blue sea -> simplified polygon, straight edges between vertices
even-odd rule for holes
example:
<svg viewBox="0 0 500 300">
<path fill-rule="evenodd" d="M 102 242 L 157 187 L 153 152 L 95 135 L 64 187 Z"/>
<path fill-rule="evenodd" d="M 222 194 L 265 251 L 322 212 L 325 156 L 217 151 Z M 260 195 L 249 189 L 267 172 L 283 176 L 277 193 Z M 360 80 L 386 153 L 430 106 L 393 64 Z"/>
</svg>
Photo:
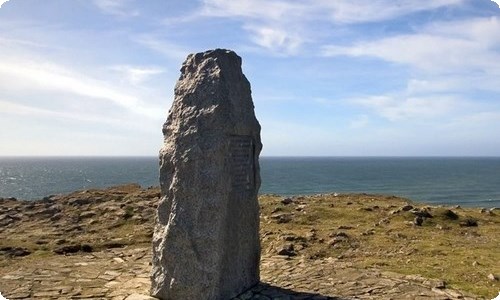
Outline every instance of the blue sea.
<svg viewBox="0 0 500 300">
<path fill-rule="evenodd" d="M 262 184 L 260 192 L 284 195 L 300 195 L 322 193 L 370 193 L 402 196 L 418 202 L 437 204 L 485 207 L 500 207 L 500 157 L 482 158 L 458 158 L 434 157 L 430 158 L 386 157 L 260 157 Z M 106 187 L 114 185 L 133 182 L 145 187 L 158 185 L 158 159 L 154 157 L 129 157 L 111 158 L 107 157 L 69 158 L 26 158 L 2 157 L 0 161 L 0 197 L 13 197 L 26 200 L 40 199 L 49 195 L 69 192 L 84 189 Z"/>
</svg>

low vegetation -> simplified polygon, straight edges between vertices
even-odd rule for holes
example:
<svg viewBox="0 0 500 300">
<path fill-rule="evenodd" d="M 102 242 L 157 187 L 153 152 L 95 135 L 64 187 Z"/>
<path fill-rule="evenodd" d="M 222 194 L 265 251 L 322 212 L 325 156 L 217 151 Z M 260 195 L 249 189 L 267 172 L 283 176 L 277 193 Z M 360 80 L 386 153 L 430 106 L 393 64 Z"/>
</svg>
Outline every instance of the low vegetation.
<svg viewBox="0 0 500 300">
<path fill-rule="evenodd" d="M 496 295 L 500 289 L 498 278 L 500 271 L 500 210 L 491 209 L 427 206 L 413 203 L 409 200 L 391 196 L 357 194 L 286 197 L 271 195 L 260 196 L 262 252 L 272 255 L 301 256 L 311 260 L 331 257 L 349 262 L 359 268 L 371 268 L 434 279 L 453 288 L 484 297 Z M 56 259 L 62 255 L 100 251 L 104 249 L 138 245 L 149 245 L 152 236 L 154 215 L 159 196 L 158 188 L 141 189 L 138 185 L 127 185 L 103 190 L 85 190 L 66 195 L 52 196 L 40 201 L 30 202 L 7 199 L 0 200 L 0 271 L 40 259 Z"/>
<path fill-rule="evenodd" d="M 262 216 L 261 231 L 263 238 L 263 251 L 288 253 L 290 255 L 303 255 L 312 259 L 323 257 L 332 257 L 350 261 L 360 268 L 373 268 L 405 274 L 416 274 L 429 278 L 443 280 L 446 285 L 481 296 L 495 295 L 500 289 L 499 281 L 494 279 L 500 272 L 500 210 L 491 209 L 448 207 L 435 207 L 415 204 L 406 199 L 389 196 L 371 195 L 338 195 L 334 194 L 287 198 L 266 195 L 260 198 Z"/>
</svg>

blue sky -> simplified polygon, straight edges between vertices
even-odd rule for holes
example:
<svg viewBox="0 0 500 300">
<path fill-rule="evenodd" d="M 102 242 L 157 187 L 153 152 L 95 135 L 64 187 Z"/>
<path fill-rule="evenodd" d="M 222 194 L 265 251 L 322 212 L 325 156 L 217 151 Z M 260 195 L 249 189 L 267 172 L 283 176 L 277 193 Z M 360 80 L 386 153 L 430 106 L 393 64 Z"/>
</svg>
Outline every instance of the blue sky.
<svg viewBox="0 0 500 300">
<path fill-rule="evenodd" d="M 488 0 L 205 0 L 198 1 L 140 0 L 0 0 L 0 155 L 156 155 L 162 143 L 161 128 L 173 99 L 173 88 L 179 75 L 179 69 L 187 54 L 214 48 L 230 48 L 243 57 L 243 69 L 251 84 L 257 116 L 262 126 L 263 155 L 328 156 L 500 156 L 500 9 L 498 3 Z"/>
</svg>

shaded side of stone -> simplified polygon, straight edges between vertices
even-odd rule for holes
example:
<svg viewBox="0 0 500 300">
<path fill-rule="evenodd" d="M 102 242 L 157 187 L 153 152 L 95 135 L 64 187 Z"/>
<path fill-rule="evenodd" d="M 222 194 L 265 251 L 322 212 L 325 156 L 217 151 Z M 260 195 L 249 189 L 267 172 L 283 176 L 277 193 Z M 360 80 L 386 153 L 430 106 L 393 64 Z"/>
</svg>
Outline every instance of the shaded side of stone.
<svg viewBox="0 0 500 300">
<path fill-rule="evenodd" d="M 262 147 L 260 139 L 260 126 L 255 117 L 250 86 L 241 69 L 241 58 L 231 51 L 218 49 L 211 51 L 189 55 L 181 69 L 181 75 L 175 89 L 175 98 L 167 120 L 163 127 L 164 145 L 160 151 L 160 183 L 162 195 L 158 208 L 153 239 L 152 295 L 164 299 L 230 299 L 259 282 L 259 259 L 260 255 L 258 206 L 257 195 L 260 183 L 258 158 Z"/>
</svg>

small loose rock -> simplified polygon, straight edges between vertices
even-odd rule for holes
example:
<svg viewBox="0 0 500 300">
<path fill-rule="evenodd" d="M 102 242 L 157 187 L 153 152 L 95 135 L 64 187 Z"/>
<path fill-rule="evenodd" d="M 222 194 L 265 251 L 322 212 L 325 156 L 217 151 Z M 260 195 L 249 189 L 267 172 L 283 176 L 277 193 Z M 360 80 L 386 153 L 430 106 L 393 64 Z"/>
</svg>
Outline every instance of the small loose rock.
<svg viewBox="0 0 500 300">
<path fill-rule="evenodd" d="M 498 281 L 499 279 L 500 278 L 496 275 L 491 273 L 486 277 L 491 281 Z"/>
</svg>

